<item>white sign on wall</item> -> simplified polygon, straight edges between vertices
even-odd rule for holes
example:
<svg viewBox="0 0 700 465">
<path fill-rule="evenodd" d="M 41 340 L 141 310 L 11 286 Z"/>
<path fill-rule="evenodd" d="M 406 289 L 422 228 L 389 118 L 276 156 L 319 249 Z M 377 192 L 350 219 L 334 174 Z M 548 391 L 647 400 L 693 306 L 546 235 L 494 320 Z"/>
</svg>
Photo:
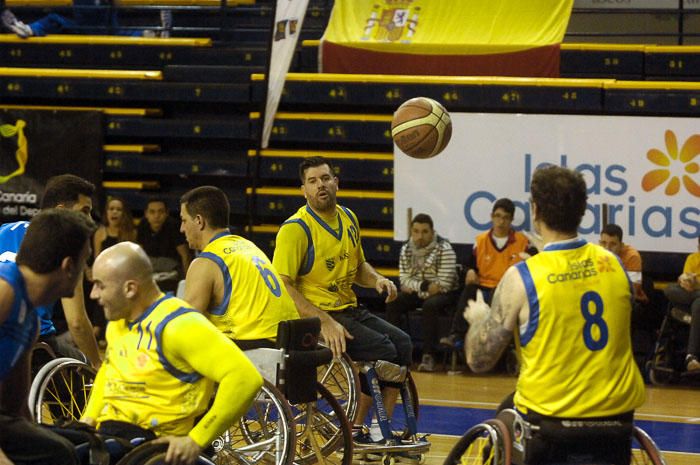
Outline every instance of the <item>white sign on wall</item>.
<svg viewBox="0 0 700 465">
<path fill-rule="evenodd" d="M 579 231 L 588 240 L 597 242 L 603 223 L 604 204 L 608 206 L 608 222 L 620 225 L 625 233 L 624 241 L 643 251 L 684 252 L 695 250 L 700 228 L 700 120 L 689 118 L 509 114 L 452 113 L 453 129 L 452 139 L 445 151 L 432 159 L 422 160 L 410 158 L 395 148 L 394 203 L 395 240 L 404 241 L 408 237 L 407 212 L 431 214 L 438 233 L 457 243 L 472 243 L 476 235 L 490 228 L 490 214 L 493 203 L 500 197 L 509 197 L 517 205 L 513 227 L 519 230 L 531 230 L 529 185 L 534 169 L 544 164 L 559 164 L 582 172 L 589 189 L 588 207 Z"/>
</svg>

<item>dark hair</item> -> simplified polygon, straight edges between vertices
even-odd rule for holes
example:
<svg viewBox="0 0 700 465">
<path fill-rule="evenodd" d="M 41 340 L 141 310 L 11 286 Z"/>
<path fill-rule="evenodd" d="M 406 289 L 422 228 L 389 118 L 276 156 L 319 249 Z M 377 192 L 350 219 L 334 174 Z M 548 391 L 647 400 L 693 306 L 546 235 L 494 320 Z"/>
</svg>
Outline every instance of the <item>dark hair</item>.
<svg viewBox="0 0 700 465">
<path fill-rule="evenodd" d="M 537 216 L 552 230 L 565 233 L 576 233 L 578 227 L 586 210 L 587 200 L 586 184 L 581 173 L 562 167 L 551 165 L 537 170 L 533 175 L 530 188 L 533 202 L 537 208 Z"/>
<path fill-rule="evenodd" d="M 164 198 L 162 197 L 156 196 L 152 196 L 147 199 L 146 204 L 146 209 L 148 209 L 148 206 L 152 203 L 162 203 L 167 211 L 168 209 L 168 204 Z"/>
<path fill-rule="evenodd" d="M 335 168 L 331 162 L 327 159 L 323 157 L 319 156 L 315 156 L 309 157 L 303 159 L 299 166 L 299 175 L 302 185 L 305 181 L 305 172 L 310 168 L 316 167 L 324 165 L 328 165 L 329 168 L 332 174 L 335 176 Z"/>
<path fill-rule="evenodd" d="M 502 209 L 512 217 L 514 216 L 515 206 L 513 202 L 508 198 L 500 198 L 494 203 L 491 214 L 493 213 L 498 209 Z"/>
<path fill-rule="evenodd" d="M 434 229 L 433 221 L 431 217 L 427 214 L 421 213 L 419 213 L 412 219 L 411 224 L 412 225 L 416 223 L 424 224 L 428 224 L 430 226 L 431 230 Z"/>
<path fill-rule="evenodd" d="M 95 224 L 89 217 L 82 213 L 60 208 L 41 210 L 31 221 L 19 249 L 16 259 L 17 264 L 29 267 L 33 272 L 42 274 L 49 273 L 60 268 L 62 262 L 66 257 L 70 257 L 77 262 L 83 248 L 90 238 L 95 229 Z"/>
<path fill-rule="evenodd" d="M 620 242 L 623 238 L 623 231 L 621 227 L 615 224 L 607 224 L 601 229 L 601 234 L 605 234 L 609 236 L 613 236 L 617 237 Z"/>
<path fill-rule="evenodd" d="M 228 199 L 225 193 L 220 189 L 214 186 L 202 186 L 193 189 L 184 194 L 180 199 L 180 203 L 184 205 L 186 210 L 190 216 L 200 215 L 215 229 L 228 227 L 230 214 L 230 208 Z"/>
<path fill-rule="evenodd" d="M 107 198 L 104 209 L 104 213 L 102 221 L 105 227 L 109 227 L 108 212 L 109 204 L 114 201 L 119 201 L 122 205 L 122 216 L 119 224 L 118 239 L 120 241 L 134 240 L 134 230 L 135 230 L 133 218 L 131 211 L 124 199 L 116 196 L 111 196 Z"/>
<path fill-rule="evenodd" d="M 41 208 L 54 208 L 61 204 L 69 208 L 79 200 L 79 195 L 83 195 L 91 198 L 95 191 L 95 186 L 88 181 L 80 177 L 70 174 L 64 174 L 52 177 L 47 182 L 44 191 L 41 204 Z"/>
</svg>

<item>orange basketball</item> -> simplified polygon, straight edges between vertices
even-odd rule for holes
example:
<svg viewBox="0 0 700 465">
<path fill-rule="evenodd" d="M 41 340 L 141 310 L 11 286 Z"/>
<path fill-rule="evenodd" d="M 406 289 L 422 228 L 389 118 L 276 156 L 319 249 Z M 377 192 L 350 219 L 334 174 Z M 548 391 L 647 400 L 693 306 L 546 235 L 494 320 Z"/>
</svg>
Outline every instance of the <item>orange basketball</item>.
<svg viewBox="0 0 700 465">
<path fill-rule="evenodd" d="M 424 97 L 418 97 L 406 101 L 394 113 L 391 129 L 392 138 L 401 151 L 414 158 L 424 159 L 433 157 L 440 153 L 446 146 L 451 138 L 452 126 L 450 115 L 440 103 L 432 99 Z"/>
</svg>

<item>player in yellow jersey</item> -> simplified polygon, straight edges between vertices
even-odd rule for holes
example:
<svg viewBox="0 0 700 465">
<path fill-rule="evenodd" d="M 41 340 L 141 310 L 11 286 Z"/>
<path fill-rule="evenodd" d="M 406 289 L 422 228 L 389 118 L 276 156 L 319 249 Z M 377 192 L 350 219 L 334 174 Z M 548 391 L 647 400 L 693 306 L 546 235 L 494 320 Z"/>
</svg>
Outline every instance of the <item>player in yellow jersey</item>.
<svg viewBox="0 0 700 465">
<path fill-rule="evenodd" d="M 102 305 L 109 323 L 106 330 L 107 348 L 105 360 L 97 375 L 82 421 L 97 427 L 100 433 L 130 438 L 159 436 L 157 441 L 169 443 L 165 461 L 174 464 L 192 464 L 204 448 L 244 413 L 262 385 L 262 378 L 240 349 L 201 314 L 182 300 L 163 294 L 153 279 L 153 271 L 148 256 L 136 243 L 122 242 L 103 251 L 94 261 L 92 297 Z M 218 383 L 215 398 L 209 409 L 214 383 Z"/>
<path fill-rule="evenodd" d="M 470 302 L 465 314 L 471 325 L 466 344 L 467 361 L 474 371 L 485 371 L 492 367 L 513 336 L 514 329 L 518 328 L 521 347 L 521 368 L 514 398 L 515 408 L 534 425 L 553 420 L 561 432 L 575 424 L 564 420 L 596 420 L 587 423 L 598 434 L 603 425 L 622 424 L 631 426 L 633 413 L 645 400 L 644 385 L 631 351 L 630 325 L 631 313 L 631 286 L 624 269 L 614 254 L 577 236 L 577 230 L 586 209 L 586 185 L 581 173 L 550 165 L 535 172 L 530 186 L 532 216 L 535 229 L 542 237 L 544 246 L 540 253 L 508 269 L 496 289 L 490 309 L 481 296 Z M 528 463 L 567 463 L 572 455 L 586 456 L 588 461 L 628 465 L 630 458 L 630 435 L 622 434 L 593 441 L 562 442 L 561 438 L 545 440 L 538 431 L 527 445 Z"/>
<path fill-rule="evenodd" d="M 396 299 L 397 291 L 393 282 L 377 273 L 364 257 L 358 220 L 352 211 L 336 204 L 338 181 L 330 162 L 322 157 L 311 157 L 303 160 L 299 170 L 302 191 L 308 203 L 283 224 L 278 233 L 273 261 L 302 317 L 319 317 L 321 321 L 321 334 L 336 357 L 346 351 L 354 360 L 365 361 L 385 360 L 404 367 L 411 364 L 412 348 L 410 337 L 399 329 L 374 315 L 358 304 L 352 285 L 374 288 L 380 293 L 387 292 L 386 302 Z M 366 381 L 361 377 L 363 392 L 360 401 L 356 422 L 361 425 L 372 403 Z M 398 393 L 396 385 L 388 384 L 384 390 L 384 401 L 390 418 Z"/>
<path fill-rule="evenodd" d="M 261 347 L 274 347 L 278 323 L 282 321 L 299 318 L 298 312 L 281 279 L 268 258 L 253 242 L 231 233 L 228 228 L 229 220 L 229 201 L 222 190 L 213 186 L 202 186 L 189 191 L 181 199 L 181 230 L 185 235 L 190 248 L 202 251 L 187 270 L 185 299 L 196 308 L 205 310 L 211 321 L 240 347 L 245 350 Z"/>
</svg>

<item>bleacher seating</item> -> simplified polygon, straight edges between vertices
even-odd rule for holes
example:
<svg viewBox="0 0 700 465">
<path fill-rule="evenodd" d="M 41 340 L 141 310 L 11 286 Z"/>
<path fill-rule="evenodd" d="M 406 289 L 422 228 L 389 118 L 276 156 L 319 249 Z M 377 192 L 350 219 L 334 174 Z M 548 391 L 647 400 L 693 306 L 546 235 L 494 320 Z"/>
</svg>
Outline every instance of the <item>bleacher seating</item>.
<svg viewBox="0 0 700 465">
<path fill-rule="evenodd" d="M 410 97 L 427 96 L 443 101 L 450 111 L 668 115 L 697 116 L 700 93 L 700 47 L 627 44 L 562 44 L 561 79 L 322 75 L 317 73 L 317 44 L 331 10 L 332 0 L 311 0 L 302 31 L 303 44 L 299 45 L 276 117 L 269 150 L 257 150 L 264 91 L 264 76 L 271 23 L 271 1 L 239 0 L 223 4 L 217 0 L 123 0 L 120 18 L 127 27 L 142 27 L 149 22 L 157 26 L 158 11 L 167 8 L 174 12 L 173 38 L 166 39 L 114 36 L 56 35 L 26 40 L 0 33 L 0 97 L 4 105 L 102 109 L 104 116 L 104 193 L 121 195 L 139 212 L 149 195 L 164 196 L 173 212 L 178 211 L 180 194 L 200 184 L 217 184 L 230 194 L 235 226 L 251 225 L 249 233 L 270 252 L 278 224 L 303 204 L 296 167 L 302 157 L 317 154 L 327 156 L 335 162 L 341 181 L 340 202 L 361 213 L 360 221 L 365 229 L 364 246 L 370 260 L 384 267 L 383 271 L 395 277 L 400 241 L 393 241 L 393 154 L 389 130 L 392 111 Z M 8 0 L 7 4 L 21 19 L 30 20 L 43 15 L 48 7 L 70 14 L 71 0 Z M 682 267 L 682 254 L 644 254 L 645 265 L 669 278 Z"/>
</svg>

